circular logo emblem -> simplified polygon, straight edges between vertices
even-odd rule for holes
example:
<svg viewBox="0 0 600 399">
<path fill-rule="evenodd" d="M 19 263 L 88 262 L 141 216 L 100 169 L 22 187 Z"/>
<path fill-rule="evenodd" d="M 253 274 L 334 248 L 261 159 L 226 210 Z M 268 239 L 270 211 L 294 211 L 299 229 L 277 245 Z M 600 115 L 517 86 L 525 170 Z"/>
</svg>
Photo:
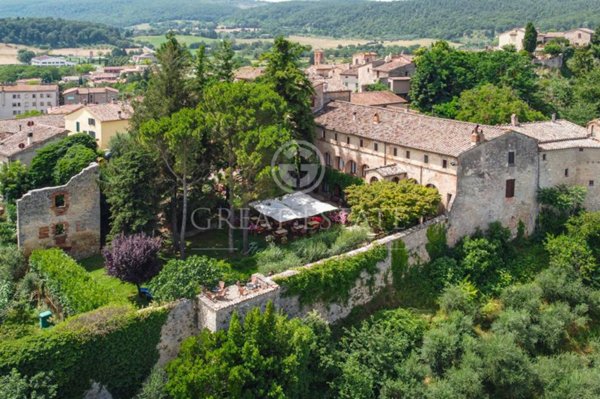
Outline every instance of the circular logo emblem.
<svg viewBox="0 0 600 399">
<path fill-rule="evenodd" d="M 289 141 L 277 149 L 271 162 L 273 179 L 280 188 L 287 192 L 302 192 L 307 193 L 312 191 L 320 185 L 325 173 L 325 169 L 320 166 L 324 164 L 324 159 L 322 154 L 317 147 L 306 141 Z"/>
</svg>

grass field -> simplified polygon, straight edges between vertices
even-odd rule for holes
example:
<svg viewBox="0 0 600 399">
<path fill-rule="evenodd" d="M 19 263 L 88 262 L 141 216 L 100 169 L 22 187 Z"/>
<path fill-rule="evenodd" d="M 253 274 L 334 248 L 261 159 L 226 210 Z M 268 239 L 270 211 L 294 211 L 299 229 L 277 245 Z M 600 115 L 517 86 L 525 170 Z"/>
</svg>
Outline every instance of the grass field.
<svg viewBox="0 0 600 399">
<path fill-rule="evenodd" d="M 117 302 L 127 302 L 129 301 L 138 302 L 137 289 L 134 284 L 125 283 L 114 277 L 107 275 L 104 266 L 104 259 L 100 254 L 86 259 L 84 259 L 79 262 L 89 273 L 95 281 L 110 292 L 112 297 L 116 299 Z"/>
<path fill-rule="evenodd" d="M 89 57 L 91 51 L 96 58 L 100 52 L 109 53 L 112 47 L 106 46 L 107 47 L 79 48 L 68 48 L 54 49 L 50 51 L 28 46 L 0 43 L 0 65 L 20 64 L 17 58 L 18 49 L 28 49 L 33 51 L 36 53 L 47 53 L 51 55 L 57 55 L 69 57 L 80 57 L 82 58 Z"/>
<path fill-rule="evenodd" d="M 339 39 L 324 37 L 294 36 L 287 37 L 293 41 L 316 48 L 330 49 L 338 46 L 357 45 L 369 43 L 371 41 L 364 39 Z M 416 39 L 414 40 L 405 40 L 383 41 L 384 45 L 410 46 L 415 45 L 427 46 L 436 41 L 435 39 Z M 219 40 L 187 35 L 177 35 L 177 40 L 188 45 L 192 43 L 202 42 L 209 43 Z M 133 39 L 136 41 L 150 43 L 156 47 L 166 40 L 164 35 L 162 36 L 138 36 Z M 239 43 L 250 43 L 258 41 L 272 41 L 272 39 L 234 39 Z M 450 43 L 455 46 L 459 46 L 459 43 Z"/>
</svg>

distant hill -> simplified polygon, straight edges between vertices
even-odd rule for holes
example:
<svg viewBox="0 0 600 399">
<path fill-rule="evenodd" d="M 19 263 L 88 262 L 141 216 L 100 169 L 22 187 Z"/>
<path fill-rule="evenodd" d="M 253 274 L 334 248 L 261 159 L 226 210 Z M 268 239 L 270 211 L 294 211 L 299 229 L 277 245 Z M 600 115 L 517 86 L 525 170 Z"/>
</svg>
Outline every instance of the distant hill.
<svg viewBox="0 0 600 399">
<path fill-rule="evenodd" d="M 5 18 L 0 20 L 0 42 L 34 46 L 63 47 L 75 47 L 102 44 L 111 44 L 120 47 L 128 47 L 132 42 L 127 39 L 121 29 L 102 24 L 49 18 Z"/>
<path fill-rule="evenodd" d="M 188 20 L 193 19 L 208 21 L 217 21 L 232 14 L 240 7 L 247 7 L 255 4 L 254 0 L 104 0 L 100 1 L 96 0 L 0 0 L 0 16 L 5 17 L 49 17 L 98 22 L 121 27 L 147 22 L 152 22 L 182 19 Z"/>
<path fill-rule="evenodd" d="M 435 38 L 454 39 L 474 33 L 492 37 L 498 32 L 533 21 L 541 30 L 564 30 L 579 26 L 595 28 L 600 24 L 600 0 L 409 0 L 386 2 L 381 1 L 347 0 L 295 1 L 268 3 L 252 0 L 24 0 L 0 0 L 0 16 L 47 16 L 106 23 L 115 26 L 128 26 L 141 23 L 184 19 L 226 23 L 245 27 L 260 27 L 267 33 L 300 34 L 377 39 L 420 38 Z"/>
<path fill-rule="evenodd" d="M 532 21 L 540 28 L 546 30 L 564 30 L 579 26 L 595 28 L 600 24 L 600 0 L 411 0 L 387 2 L 375 2 L 352 0 L 332 0 L 315 2 L 284 2 L 237 12 L 229 20 L 240 25 L 260 27 L 272 33 L 287 33 L 323 35 L 337 37 L 358 37 L 388 39 L 405 38 L 434 38 L 455 39 L 476 31 L 482 31 L 490 38 L 496 33 L 518 26 L 524 26 L 528 21 Z"/>
</svg>

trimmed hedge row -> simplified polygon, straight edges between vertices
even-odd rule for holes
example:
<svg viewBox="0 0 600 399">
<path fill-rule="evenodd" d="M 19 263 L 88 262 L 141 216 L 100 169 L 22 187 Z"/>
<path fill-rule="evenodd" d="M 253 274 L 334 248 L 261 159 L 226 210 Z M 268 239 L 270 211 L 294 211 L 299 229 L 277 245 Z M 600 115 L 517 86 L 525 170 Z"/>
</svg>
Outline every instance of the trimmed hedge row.
<svg viewBox="0 0 600 399">
<path fill-rule="evenodd" d="M 354 256 L 341 256 L 307 268 L 299 269 L 299 273 L 286 277 L 276 279 L 277 283 L 285 288 L 284 295 L 289 296 L 298 295 L 301 305 L 309 304 L 321 301 L 328 303 L 343 301 L 348 301 L 350 292 L 364 270 L 372 276 L 377 272 L 377 263 L 385 260 L 388 254 L 387 246 L 375 246 L 370 249 Z"/>
<path fill-rule="evenodd" d="M 44 282 L 44 287 L 53 299 L 59 303 L 65 316 L 86 312 L 107 304 L 111 301 L 110 294 L 95 282 L 87 271 L 74 260 L 58 248 L 33 251 L 29 261 L 31 269 L 39 274 Z"/>
<path fill-rule="evenodd" d="M 41 372 L 53 371 L 58 387 L 58 398 L 81 398 L 84 391 L 90 388 L 92 380 L 105 385 L 114 398 L 128 398 L 134 395 L 158 359 L 158 352 L 156 348 L 160 338 L 161 328 L 165 322 L 169 312 L 168 308 L 150 308 L 137 311 L 131 306 L 107 306 L 88 313 L 76 316 L 53 328 L 20 339 L 0 341 L 0 374 L 7 374 L 14 368 L 24 375 L 31 376 Z"/>
</svg>

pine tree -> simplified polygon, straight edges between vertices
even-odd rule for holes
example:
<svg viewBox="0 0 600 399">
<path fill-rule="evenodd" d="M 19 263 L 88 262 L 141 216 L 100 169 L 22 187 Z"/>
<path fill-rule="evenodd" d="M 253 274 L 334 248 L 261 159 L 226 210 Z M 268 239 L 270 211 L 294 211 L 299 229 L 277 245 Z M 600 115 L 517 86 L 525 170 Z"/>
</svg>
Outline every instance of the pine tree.
<svg viewBox="0 0 600 399">
<path fill-rule="evenodd" d="M 223 40 L 218 46 L 214 56 L 213 65 L 214 76 L 217 80 L 229 82 L 233 82 L 234 76 L 235 63 L 233 59 L 235 55 L 231 41 L 227 40 Z"/>
</svg>

